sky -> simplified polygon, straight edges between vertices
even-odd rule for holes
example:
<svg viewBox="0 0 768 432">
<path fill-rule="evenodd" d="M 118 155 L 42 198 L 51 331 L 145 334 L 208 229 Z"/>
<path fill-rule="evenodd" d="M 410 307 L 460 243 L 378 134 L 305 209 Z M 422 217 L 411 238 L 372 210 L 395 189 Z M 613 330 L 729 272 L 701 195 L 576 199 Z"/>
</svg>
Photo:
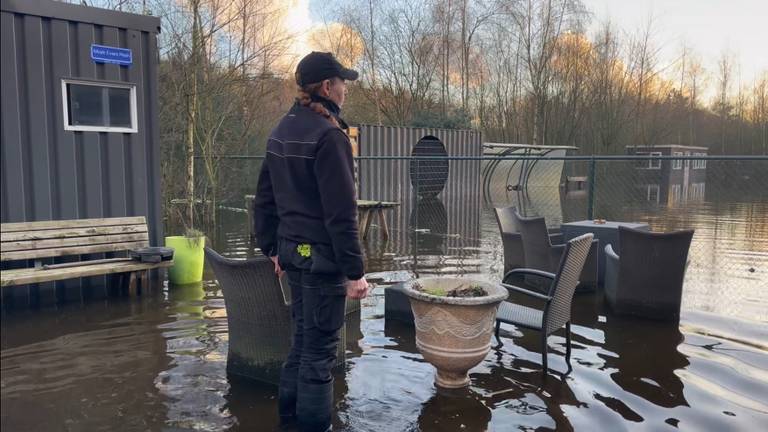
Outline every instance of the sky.
<svg viewBox="0 0 768 432">
<path fill-rule="evenodd" d="M 742 81 L 746 84 L 751 83 L 761 71 L 768 71 L 768 0 L 581 0 L 594 15 L 591 30 L 595 29 L 608 19 L 623 31 L 632 32 L 643 29 L 651 18 L 655 32 L 655 42 L 660 48 L 661 60 L 666 63 L 673 62 L 680 54 L 683 43 L 700 56 L 708 72 L 713 73 L 717 70 L 717 62 L 724 51 L 729 51 L 740 66 Z"/>
<path fill-rule="evenodd" d="M 288 55 L 299 58 L 311 51 L 308 42 L 309 31 L 313 26 L 322 24 L 319 22 L 313 22 L 310 12 L 310 0 L 283 0 L 287 3 L 288 15 L 285 22 L 286 31 L 295 33 L 296 39 Z"/>
</svg>

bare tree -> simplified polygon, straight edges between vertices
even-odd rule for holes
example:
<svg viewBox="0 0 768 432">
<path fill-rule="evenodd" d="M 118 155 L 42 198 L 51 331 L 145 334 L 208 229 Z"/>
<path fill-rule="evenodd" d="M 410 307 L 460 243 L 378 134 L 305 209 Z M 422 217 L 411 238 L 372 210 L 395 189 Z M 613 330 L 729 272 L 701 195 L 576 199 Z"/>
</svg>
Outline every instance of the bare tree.
<svg viewBox="0 0 768 432">
<path fill-rule="evenodd" d="M 753 96 L 751 112 L 751 121 L 757 128 L 757 139 L 755 140 L 751 150 L 752 154 L 758 154 L 758 149 L 762 155 L 768 154 L 768 72 L 763 72 L 754 85 L 753 90 Z"/>
<path fill-rule="evenodd" d="M 664 96 L 659 86 L 667 84 L 661 81 L 659 77 L 661 71 L 658 67 L 658 57 L 660 48 L 653 43 L 652 36 L 655 32 L 654 25 L 654 18 L 650 16 L 642 30 L 630 40 L 628 61 L 632 76 L 635 103 L 634 128 L 634 134 L 636 142 L 645 145 L 655 145 L 661 129 L 654 128 L 654 123 L 659 120 L 658 112 L 653 109 L 659 106 L 655 102 L 660 97 Z"/>
<path fill-rule="evenodd" d="M 726 135 L 728 120 L 731 114 L 733 108 L 729 100 L 729 96 L 732 78 L 732 61 L 730 53 L 723 52 L 718 62 L 718 92 L 714 110 L 720 117 L 720 132 L 721 154 L 726 154 Z"/>
<path fill-rule="evenodd" d="M 468 0 L 460 0 L 459 18 L 460 24 L 460 60 L 461 82 L 461 107 L 463 111 L 468 111 L 468 101 L 470 94 L 470 71 L 473 40 L 480 28 L 496 15 L 498 9 L 494 6 L 485 6 L 477 2 L 471 2 Z"/>
<path fill-rule="evenodd" d="M 187 196 L 187 219 L 190 227 L 194 225 L 195 177 L 194 172 L 195 136 L 197 116 L 198 98 L 198 94 L 199 66 L 201 62 L 202 46 L 203 46 L 200 4 L 200 0 L 189 0 L 189 5 L 192 15 L 191 43 L 192 47 L 190 55 L 190 69 L 186 78 L 187 83 L 186 100 L 187 132 L 186 150 Z"/>
<path fill-rule="evenodd" d="M 523 109 L 523 103 L 522 99 L 523 87 L 522 45 L 514 28 L 507 25 L 505 18 L 501 16 L 497 16 L 490 25 L 489 36 L 484 46 L 484 60 L 488 70 L 488 77 L 483 83 L 489 95 L 489 104 L 482 108 L 480 125 L 492 141 L 509 142 L 522 142 L 523 138 L 524 125 L 521 121 Z"/>
<path fill-rule="evenodd" d="M 374 24 L 374 11 L 373 0 L 368 0 L 368 4 L 370 39 L 371 43 L 369 49 L 365 51 L 369 53 L 371 68 L 371 85 L 375 102 L 376 110 L 377 124 L 382 125 L 381 110 L 379 103 L 378 87 L 376 67 L 376 42 Z"/>
<path fill-rule="evenodd" d="M 365 89 L 371 98 L 376 100 L 382 115 L 390 122 L 397 124 L 409 124 L 416 112 L 431 108 L 433 84 L 436 73 L 437 47 L 438 40 L 435 36 L 435 24 L 429 17 L 426 10 L 412 7 L 410 3 L 404 0 L 386 3 L 387 9 L 382 8 L 374 25 L 377 29 L 376 40 L 371 40 L 365 32 L 357 31 L 363 36 L 367 52 L 376 52 L 376 89 L 369 87 Z M 351 20 L 352 25 L 359 25 L 360 21 Z M 366 74 L 370 76 L 370 69 L 366 69 Z M 372 66 L 368 63 L 367 68 Z"/>
<path fill-rule="evenodd" d="M 697 126 L 695 122 L 696 113 L 700 108 L 699 100 L 700 90 L 705 84 L 706 80 L 705 71 L 698 56 L 688 57 L 688 64 L 685 77 L 689 103 L 688 106 L 688 117 L 689 145 L 697 145 L 697 138 L 696 136 Z"/>
<path fill-rule="evenodd" d="M 595 100 L 592 105 L 593 115 L 593 123 L 597 132 L 597 140 L 600 144 L 601 149 L 591 148 L 593 154 L 608 150 L 612 147 L 618 147 L 623 133 L 635 112 L 634 107 L 629 102 L 629 97 L 631 78 L 631 71 L 621 59 L 621 45 L 613 28 L 610 23 L 605 23 L 598 34 L 595 46 L 596 58 L 591 79 L 590 90 Z"/>
<path fill-rule="evenodd" d="M 526 66 L 530 88 L 529 91 L 533 108 L 531 113 L 533 129 L 532 140 L 534 144 L 543 145 L 547 144 L 546 131 L 547 118 L 546 117 L 549 99 L 549 94 L 552 77 L 552 59 L 555 53 L 557 42 L 572 18 L 576 18 L 575 13 L 574 2 L 567 0 L 526 0 L 519 3 L 506 4 L 504 10 L 517 28 L 523 49 L 523 61 Z"/>
</svg>

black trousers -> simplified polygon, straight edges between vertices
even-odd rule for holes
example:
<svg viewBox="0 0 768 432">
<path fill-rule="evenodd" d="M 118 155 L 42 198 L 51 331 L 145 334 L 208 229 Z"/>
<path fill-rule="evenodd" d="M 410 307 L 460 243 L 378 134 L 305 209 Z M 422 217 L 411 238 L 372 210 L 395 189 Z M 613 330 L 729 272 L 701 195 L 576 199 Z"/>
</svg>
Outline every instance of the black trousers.
<svg viewBox="0 0 768 432">
<path fill-rule="evenodd" d="M 340 328 L 344 325 L 346 301 L 346 278 L 340 274 L 314 274 L 306 270 L 287 270 L 292 298 L 292 318 L 295 326 L 292 347 L 282 371 L 284 377 L 297 377 L 300 393 L 301 383 L 324 384 L 332 380 L 331 370 L 336 362 Z"/>
</svg>

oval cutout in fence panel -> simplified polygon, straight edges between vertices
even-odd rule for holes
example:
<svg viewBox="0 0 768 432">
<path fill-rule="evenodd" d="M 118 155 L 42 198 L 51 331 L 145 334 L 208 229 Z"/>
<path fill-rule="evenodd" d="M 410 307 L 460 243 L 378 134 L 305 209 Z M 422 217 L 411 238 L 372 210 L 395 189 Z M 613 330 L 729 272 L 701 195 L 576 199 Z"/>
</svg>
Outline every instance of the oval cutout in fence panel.
<svg viewBox="0 0 768 432">
<path fill-rule="evenodd" d="M 449 169 L 449 164 L 447 159 L 415 159 L 410 161 L 409 172 L 412 185 L 418 196 L 424 198 L 435 197 L 443 191 L 448 177 Z M 439 139 L 433 136 L 427 135 L 420 139 L 413 148 L 411 155 L 415 157 L 425 157 L 446 158 L 448 154 L 444 145 Z"/>
</svg>

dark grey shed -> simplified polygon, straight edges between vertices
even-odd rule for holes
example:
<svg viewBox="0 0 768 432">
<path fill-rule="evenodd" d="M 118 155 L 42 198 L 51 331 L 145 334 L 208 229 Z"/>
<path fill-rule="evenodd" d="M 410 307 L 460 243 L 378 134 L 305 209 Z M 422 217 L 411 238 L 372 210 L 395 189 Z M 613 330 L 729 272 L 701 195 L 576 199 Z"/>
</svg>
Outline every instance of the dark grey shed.
<svg viewBox="0 0 768 432">
<path fill-rule="evenodd" d="M 2 58 L 0 62 L 2 98 L 2 169 L 1 173 L 2 193 L 1 221 L 11 222 L 132 216 L 146 216 L 150 229 L 150 243 L 159 245 L 163 234 L 161 217 L 158 118 L 158 64 L 157 35 L 160 30 L 160 18 L 44 0 L 2 0 L 1 19 Z M 65 101 L 62 80 L 135 86 L 135 133 L 65 130 Z M 91 59 L 91 44 L 130 49 L 133 63 L 129 66 L 99 63 Z"/>
</svg>

